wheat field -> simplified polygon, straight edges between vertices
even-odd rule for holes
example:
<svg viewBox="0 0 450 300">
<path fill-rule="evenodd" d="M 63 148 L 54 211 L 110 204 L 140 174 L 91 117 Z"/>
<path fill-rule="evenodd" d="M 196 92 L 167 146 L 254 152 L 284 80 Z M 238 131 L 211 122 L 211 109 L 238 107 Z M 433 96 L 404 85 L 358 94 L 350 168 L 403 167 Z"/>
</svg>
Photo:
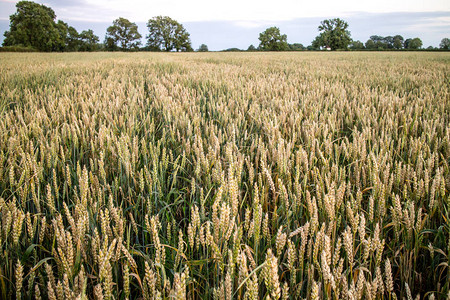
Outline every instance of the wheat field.
<svg viewBox="0 0 450 300">
<path fill-rule="evenodd" d="M 0 53 L 0 298 L 5 299 L 404 299 L 449 299 L 450 279 L 450 170 L 450 53 L 296 53 L 126 53 L 26 54 Z"/>
</svg>

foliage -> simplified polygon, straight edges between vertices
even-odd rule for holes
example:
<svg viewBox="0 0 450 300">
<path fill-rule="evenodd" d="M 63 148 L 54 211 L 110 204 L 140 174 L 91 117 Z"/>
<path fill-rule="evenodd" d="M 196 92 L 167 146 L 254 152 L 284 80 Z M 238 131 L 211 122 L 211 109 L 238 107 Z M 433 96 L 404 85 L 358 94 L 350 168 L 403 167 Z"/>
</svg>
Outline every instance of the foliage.
<svg viewBox="0 0 450 300">
<path fill-rule="evenodd" d="M 421 48 L 423 44 L 420 38 L 413 38 L 411 39 L 406 39 L 404 43 L 404 48 L 407 49 L 416 50 Z"/>
<path fill-rule="evenodd" d="M 183 53 L 179 55 L 144 53 L 74 53 L 57 55 L 0 53 L 0 79 L 0 180 L 0 299 L 290 299 L 405 299 L 424 298 L 446 299 L 449 292 L 449 248 L 450 188 L 449 87 L 450 53 L 402 53 L 274 53 Z"/>
<path fill-rule="evenodd" d="M 244 50 L 238 48 L 232 47 L 234 48 L 230 48 L 222 50 L 224 52 L 240 52 Z"/>
<path fill-rule="evenodd" d="M 201 52 L 208 52 L 208 46 L 204 44 L 201 44 L 198 50 L 196 51 Z"/>
<path fill-rule="evenodd" d="M 189 34 L 186 30 L 183 25 L 179 23 L 175 20 L 167 16 L 158 16 L 153 18 L 148 21 L 147 26 L 149 33 L 147 36 L 147 45 L 151 50 L 162 51 L 169 51 L 176 50 L 177 52 L 182 51 L 192 51 L 191 40 L 190 42 Z"/>
<path fill-rule="evenodd" d="M 338 18 L 323 20 L 318 28 L 320 34 L 315 39 L 312 43 L 313 47 L 316 48 L 322 47 L 325 48 L 329 48 L 332 50 L 343 49 L 347 49 L 347 48 L 351 41 L 350 32 L 348 29 L 348 23 Z"/>
<path fill-rule="evenodd" d="M 0 47 L 0 52 L 37 52 L 38 50 L 31 47 L 15 46 L 3 46 L 5 47 Z"/>
<path fill-rule="evenodd" d="M 107 32 L 105 40 L 105 43 L 107 50 L 120 50 L 125 51 L 130 50 L 134 50 L 138 49 L 139 45 L 142 44 L 140 40 L 142 36 L 138 31 L 138 26 L 127 19 L 121 17 L 113 21 L 113 25 L 112 25 L 107 28 Z"/>
<path fill-rule="evenodd" d="M 294 43 L 292 44 L 288 44 L 289 48 L 289 50 L 294 51 L 300 51 L 305 50 L 305 47 L 300 43 Z"/>
<path fill-rule="evenodd" d="M 94 34 L 93 30 L 89 29 L 90 30 L 85 30 L 80 33 L 79 36 L 80 45 L 79 46 L 79 51 L 94 51 L 98 50 L 99 44 L 99 37 Z"/>
<path fill-rule="evenodd" d="M 74 27 L 70 26 L 62 20 L 55 21 L 56 15 L 52 9 L 43 5 L 28 1 L 19 1 L 16 5 L 17 9 L 16 13 L 10 16 L 10 30 L 5 33 L 5 39 L 3 44 L 6 46 L 14 46 L 16 50 L 22 48 L 29 49 L 31 48 L 40 51 L 93 51 L 98 48 L 98 37 L 94 35 L 92 30 L 84 31 L 81 36 Z M 10 47 L 6 49 L 14 49 Z"/>
<path fill-rule="evenodd" d="M 395 49 L 401 49 L 403 48 L 404 38 L 400 35 L 396 35 L 395 37 L 394 35 L 392 46 Z"/>
<path fill-rule="evenodd" d="M 376 35 L 372 35 L 368 41 L 366 43 L 366 48 L 372 50 L 382 50 L 395 49 L 400 50 L 398 49 L 403 49 L 404 42 L 404 38 L 400 35 L 391 36 L 387 36 L 385 37 Z"/>
<path fill-rule="evenodd" d="M 61 26 L 56 24 L 55 21 L 56 16 L 53 10 L 46 6 L 29 1 L 20 1 L 16 3 L 17 12 L 10 16 L 10 30 L 5 32 L 5 38 L 3 42 L 3 46 L 18 46 L 31 47 L 43 51 L 51 51 L 60 50 L 62 42 L 60 32 Z"/>
<path fill-rule="evenodd" d="M 353 50 L 361 50 L 365 49 L 364 44 L 360 41 L 352 41 L 349 46 L 350 49 Z"/>
<path fill-rule="evenodd" d="M 441 49 L 449 50 L 450 48 L 450 39 L 448 38 L 443 38 L 440 43 L 439 46 L 440 50 Z"/>
<path fill-rule="evenodd" d="M 370 40 L 367 40 L 365 44 L 365 48 L 369 50 L 373 50 L 376 49 L 376 45 L 374 41 L 372 39 L 368 39 Z"/>
<path fill-rule="evenodd" d="M 247 49 L 247 51 L 257 51 L 257 49 L 252 43 Z"/>
<path fill-rule="evenodd" d="M 287 41 L 287 35 L 285 34 L 281 34 L 280 29 L 277 27 L 269 27 L 271 28 L 267 28 L 264 32 L 260 33 L 259 37 L 260 43 L 258 48 L 259 50 L 268 51 L 284 51 L 289 50 L 289 47 Z"/>
<path fill-rule="evenodd" d="M 67 45 L 69 41 L 69 28 L 68 24 L 60 20 L 58 20 L 58 21 L 55 25 L 55 27 L 58 32 L 58 38 L 55 42 L 55 46 L 54 50 L 62 52 L 62 51 L 66 50 Z"/>
<path fill-rule="evenodd" d="M 76 29 L 74 27 L 70 26 L 68 26 L 67 31 L 66 42 L 66 46 L 65 51 L 78 51 L 80 47 L 81 42 L 80 40 L 80 36 Z"/>
</svg>

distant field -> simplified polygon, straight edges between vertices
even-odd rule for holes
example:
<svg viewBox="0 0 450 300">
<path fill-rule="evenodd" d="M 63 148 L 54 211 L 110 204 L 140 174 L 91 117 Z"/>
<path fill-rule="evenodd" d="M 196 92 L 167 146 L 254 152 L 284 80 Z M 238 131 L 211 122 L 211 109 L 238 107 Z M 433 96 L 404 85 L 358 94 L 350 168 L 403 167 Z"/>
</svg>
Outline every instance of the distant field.
<svg viewBox="0 0 450 300">
<path fill-rule="evenodd" d="M 448 299 L 450 286 L 450 53 L 297 53 L 78 53 L 74 54 L 0 53 L 0 298 L 32 299 L 170 299 L 397 299 Z"/>
</svg>

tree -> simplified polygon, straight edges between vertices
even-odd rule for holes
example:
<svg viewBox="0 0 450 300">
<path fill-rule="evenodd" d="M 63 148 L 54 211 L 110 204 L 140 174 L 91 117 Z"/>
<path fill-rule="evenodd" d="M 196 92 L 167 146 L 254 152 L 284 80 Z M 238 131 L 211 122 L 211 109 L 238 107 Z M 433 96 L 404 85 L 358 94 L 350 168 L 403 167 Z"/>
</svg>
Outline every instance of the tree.
<svg viewBox="0 0 450 300">
<path fill-rule="evenodd" d="M 55 49 L 53 50 L 60 51 L 76 51 L 80 50 L 80 47 L 82 43 L 81 37 L 74 27 L 70 26 L 66 23 L 60 20 L 56 24 L 56 29 L 58 30 L 59 36 L 55 43 Z"/>
<path fill-rule="evenodd" d="M 366 43 L 366 47 L 367 49 L 378 50 L 382 50 L 387 49 L 389 48 L 388 44 L 392 37 L 388 37 L 386 38 L 382 36 L 375 35 L 371 35 L 373 36 L 370 36 L 371 43 L 369 43 L 369 47 L 367 47 L 367 42 L 369 42 L 368 40 Z"/>
<path fill-rule="evenodd" d="M 257 51 L 256 47 L 252 44 L 247 48 L 247 51 Z"/>
<path fill-rule="evenodd" d="M 293 44 L 288 44 L 289 48 L 289 50 L 294 51 L 301 51 L 305 49 L 305 47 L 300 43 L 295 43 Z"/>
<path fill-rule="evenodd" d="M 409 43 L 410 43 L 412 39 L 410 38 L 409 38 L 405 40 L 404 43 L 404 48 L 407 49 L 408 49 L 409 45 Z"/>
<path fill-rule="evenodd" d="M 361 50 L 365 48 L 363 43 L 360 41 L 352 41 L 350 44 L 349 48 L 353 50 Z"/>
<path fill-rule="evenodd" d="M 68 24 L 60 20 L 55 24 L 55 28 L 57 29 L 58 33 L 58 37 L 55 41 L 55 45 L 53 50 L 60 51 L 65 51 L 67 47 L 69 35 L 69 28 Z"/>
<path fill-rule="evenodd" d="M 78 51 L 80 47 L 80 38 L 79 34 L 75 28 L 71 26 L 68 27 L 67 42 L 66 51 Z"/>
<path fill-rule="evenodd" d="M 368 39 L 370 40 L 367 40 L 365 44 L 365 48 L 369 50 L 373 50 L 376 49 L 376 45 L 374 41 L 372 39 Z"/>
<path fill-rule="evenodd" d="M 375 42 L 373 43 L 381 42 L 385 39 L 384 38 L 383 36 L 373 35 L 371 37 L 370 35 L 370 39 L 373 41 Z"/>
<path fill-rule="evenodd" d="M 387 36 L 383 38 L 382 41 L 384 43 L 385 47 L 385 49 L 393 49 L 394 47 L 394 37 L 390 36 Z"/>
<path fill-rule="evenodd" d="M 201 44 L 198 50 L 196 51 L 201 52 L 208 52 L 208 46 L 205 44 Z"/>
<path fill-rule="evenodd" d="M 222 50 L 224 52 L 239 52 L 244 51 L 238 48 L 234 47 L 232 48 L 230 48 Z"/>
<path fill-rule="evenodd" d="M 153 18 L 148 21 L 147 26 L 149 33 L 147 36 L 147 45 L 150 50 L 159 51 L 170 51 L 174 50 L 179 51 L 192 51 L 192 48 L 190 39 L 190 35 L 183 26 L 175 20 L 167 16 L 158 16 Z"/>
<path fill-rule="evenodd" d="M 61 45 L 60 36 L 60 31 L 61 27 L 57 28 L 55 21 L 56 16 L 53 10 L 46 6 L 29 1 L 19 1 L 16 5 L 17 10 L 16 13 L 10 16 L 10 30 L 5 32 L 5 39 L 2 44 L 5 46 L 21 45 L 27 47 L 32 47 L 41 51 L 46 51 L 59 50 Z"/>
<path fill-rule="evenodd" d="M 267 28 L 264 32 L 260 33 L 259 38 L 260 42 L 259 47 L 260 50 L 267 51 L 284 51 L 289 50 L 289 47 L 287 41 L 287 35 L 285 34 L 281 34 L 280 29 L 277 27 L 269 27 L 271 28 Z"/>
<path fill-rule="evenodd" d="M 420 49 L 423 45 L 422 40 L 419 38 L 413 38 L 409 45 L 409 48 L 412 49 Z"/>
<path fill-rule="evenodd" d="M 338 18 L 323 20 L 318 28 L 320 33 L 313 42 L 313 47 L 320 47 L 329 48 L 332 50 L 343 49 L 347 49 L 347 48 L 351 41 L 350 32 L 348 29 L 349 26 L 347 22 Z"/>
<path fill-rule="evenodd" d="M 376 35 L 372 35 L 368 41 L 366 43 L 366 48 L 369 49 L 376 49 L 380 50 L 391 49 L 402 49 L 404 44 L 404 38 L 400 35 L 391 36 L 387 36 L 385 37 Z"/>
<path fill-rule="evenodd" d="M 403 47 L 404 42 L 404 38 L 400 35 L 395 35 L 397 36 L 394 36 L 393 44 L 393 48 L 398 49 L 402 49 Z"/>
<path fill-rule="evenodd" d="M 441 49 L 449 50 L 450 48 L 450 39 L 448 38 L 443 38 L 440 43 L 439 46 L 440 50 Z"/>
<path fill-rule="evenodd" d="M 98 46 L 99 38 L 99 37 L 94 34 L 93 30 L 89 29 L 90 30 L 85 30 L 80 33 L 79 36 L 80 45 L 79 48 L 80 51 L 94 51 L 98 49 L 99 45 Z"/>
<path fill-rule="evenodd" d="M 412 38 L 414 39 L 409 39 L 405 40 L 404 44 L 404 48 L 414 50 L 419 49 L 421 48 L 423 44 L 420 38 Z"/>
<path fill-rule="evenodd" d="M 141 43 L 140 40 L 142 36 L 138 31 L 138 26 L 127 19 L 121 17 L 113 21 L 113 25 L 107 28 L 106 38 L 105 42 L 107 49 L 112 50 L 118 50 L 116 49 L 125 50 L 134 50 L 138 48 Z"/>
</svg>

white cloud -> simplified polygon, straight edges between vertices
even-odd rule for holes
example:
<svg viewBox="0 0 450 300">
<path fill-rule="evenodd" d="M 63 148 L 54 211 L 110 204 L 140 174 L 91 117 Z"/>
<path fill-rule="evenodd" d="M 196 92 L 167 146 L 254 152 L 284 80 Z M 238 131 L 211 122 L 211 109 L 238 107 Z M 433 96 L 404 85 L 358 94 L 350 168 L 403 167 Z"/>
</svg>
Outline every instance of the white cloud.
<svg viewBox="0 0 450 300">
<path fill-rule="evenodd" d="M 350 12 L 362 11 L 375 13 L 398 12 L 415 12 L 450 11 L 450 1 L 446 0 L 375 0 L 346 0 L 342 1 L 332 0 L 313 1 L 297 0 L 229 0 L 225 1 L 203 0 L 126 0 L 37 0 L 37 2 L 47 4 L 55 10 L 59 18 L 67 20 L 109 21 L 120 16 L 126 17 L 136 22 L 145 22 L 151 17 L 158 15 L 168 15 L 182 22 L 222 20 L 237 21 L 280 21 L 304 17 L 333 16 L 345 17 Z M 0 0 L 0 2 L 16 2 L 18 0 Z M 2 12 L 0 17 L 5 17 Z"/>
<path fill-rule="evenodd" d="M 345 12 L 362 11 L 382 13 L 398 11 L 409 12 L 417 12 L 450 10 L 449 0 L 410 0 L 406 1 L 384 0 L 371 1 L 365 0 L 349 0 L 343 1 L 329 0 L 315 1 L 293 0 L 229 0 L 225 1 L 203 0 L 170 0 L 166 1 L 156 0 L 151 1 L 145 0 L 131 0 L 127 1 L 113 0 L 89 0 L 88 2 L 100 7 L 110 8 L 118 12 L 122 12 L 133 17 L 138 21 L 146 21 L 150 16 L 159 15 L 169 15 L 181 21 L 231 20 L 236 21 L 244 20 L 249 21 L 258 21 L 263 20 L 276 21 L 287 20 L 302 17 L 331 16 L 345 16 Z"/>
<path fill-rule="evenodd" d="M 266 21 L 254 21 L 241 20 L 237 21 L 232 21 L 232 24 L 235 26 L 239 27 L 252 29 L 253 28 L 259 28 L 267 25 L 268 22 Z"/>
<path fill-rule="evenodd" d="M 419 32 L 423 31 L 432 32 L 434 31 L 441 32 L 443 27 L 444 28 L 450 29 L 450 16 L 440 16 L 442 17 L 428 18 L 424 18 L 420 20 L 415 24 L 411 24 L 405 27 L 405 30 L 411 32 Z M 450 33 L 450 30 L 447 32 Z"/>
</svg>

